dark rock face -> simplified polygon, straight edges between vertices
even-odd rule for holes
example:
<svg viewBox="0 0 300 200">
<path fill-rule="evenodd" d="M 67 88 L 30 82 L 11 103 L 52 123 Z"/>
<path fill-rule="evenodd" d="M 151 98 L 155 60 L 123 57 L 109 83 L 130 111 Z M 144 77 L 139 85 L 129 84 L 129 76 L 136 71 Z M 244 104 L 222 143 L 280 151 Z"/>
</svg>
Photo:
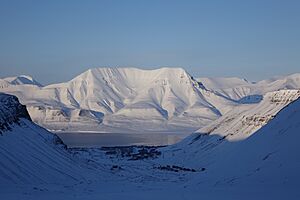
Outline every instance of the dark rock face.
<svg viewBox="0 0 300 200">
<path fill-rule="evenodd" d="M 21 118 L 26 119 L 30 121 L 32 121 L 28 112 L 25 105 L 20 104 L 20 103 L 17 97 L 3 93 L 0 93 L 0 134 L 1 136 L 4 131 L 11 130 L 11 125 L 15 123 L 16 124 L 20 125 L 20 120 Z M 67 147 L 59 137 L 56 134 L 48 133 L 51 134 L 51 139 L 52 143 L 56 145 L 61 146 L 65 149 L 67 149 Z"/>
<path fill-rule="evenodd" d="M 0 132 L 11 129 L 10 128 L 10 125 L 14 123 L 19 123 L 20 118 L 24 118 L 31 121 L 31 119 L 25 106 L 21 104 L 20 103 L 17 98 L 17 97 L 10 95 L 2 93 L 0 93 Z"/>
</svg>

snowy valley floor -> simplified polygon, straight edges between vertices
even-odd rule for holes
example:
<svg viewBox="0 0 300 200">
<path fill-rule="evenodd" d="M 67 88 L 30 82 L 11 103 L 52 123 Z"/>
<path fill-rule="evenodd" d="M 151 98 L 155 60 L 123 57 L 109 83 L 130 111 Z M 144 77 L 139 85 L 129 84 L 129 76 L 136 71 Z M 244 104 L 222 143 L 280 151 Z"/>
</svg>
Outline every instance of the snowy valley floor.
<svg viewBox="0 0 300 200">
<path fill-rule="evenodd" d="M 233 181 L 228 184 L 209 184 L 200 178 L 206 173 L 206 169 L 200 168 L 187 168 L 171 165 L 167 167 L 160 162 L 159 159 L 153 159 L 151 156 L 156 157 L 157 148 L 129 147 L 123 147 L 119 148 L 107 148 L 103 149 L 95 148 L 76 148 L 70 150 L 75 157 L 84 158 L 90 166 L 98 166 L 100 177 L 81 180 L 74 183 L 62 182 L 58 184 L 32 184 L 1 185 L 0 190 L 0 195 L 1 199 L 9 200 L 22 199 L 59 199 L 63 200 L 70 199 L 85 199 L 89 200 L 110 199 L 125 199 L 138 200 L 143 199 L 147 200 L 160 199 L 229 199 L 299 199 L 300 195 L 300 191 L 297 185 L 285 185 L 283 190 L 283 184 L 269 184 L 235 184 Z M 151 157 L 148 159 L 139 159 L 135 160 L 135 155 L 142 155 L 136 152 L 144 152 L 143 155 Z M 133 154 L 124 154 L 129 148 Z"/>
<path fill-rule="evenodd" d="M 67 148 L 58 137 L 32 122 L 25 107 L 18 103 L 17 98 L 2 94 L 0 100 L 0 199 L 67 199 L 166 199 L 300 199 L 299 181 L 300 177 L 299 147 L 300 135 L 300 99 L 293 101 L 282 109 L 276 98 L 274 105 L 280 107 L 279 112 L 264 125 L 244 140 L 227 140 L 231 137 L 239 136 L 239 132 L 233 134 L 238 127 L 259 127 L 254 122 L 264 122 L 265 117 L 246 117 L 246 123 L 238 118 L 235 120 L 219 119 L 226 122 L 227 131 L 213 133 L 222 127 L 217 123 L 206 132 L 197 132 L 176 144 L 164 147 L 147 147 L 139 146 L 96 148 Z"/>
<path fill-rule="evenodd" d="M 204 188 L 198 185 L 198 188 L 192 187 L 178 186 L 178 184 L 172 184 L 168 183 L 160 184 L 156 184 L 144 186 L 125 183 L 122 184 L 109 182 L 111 183 L 99 183 L 83 184 L 76 186 L 39 185 L 37 186 L 17 186 L 14 188 L 2 186 L 1 189 L 1 199 L 11 200 L 12 199 L 44 199 L 48 200 L 55 199 L 59 200 L 74 199 L 85 199 L 89 200 L 110 199 L 133 199 L 131 200 L 140 199 L 150 200 L 157 199 L 211 199 L 259 199 L 299 199 L 300 192 L 299 192 L 298 187 L 290 188 L 286 188 L 286 193 L 282 193 L 280 188 L 273 186 L 268 187 L 262 186 L 261 188 L 253 190 L 251 186 L 245 187 L 234 187 L 226 186 L 228 187 Z"/>
</svg>

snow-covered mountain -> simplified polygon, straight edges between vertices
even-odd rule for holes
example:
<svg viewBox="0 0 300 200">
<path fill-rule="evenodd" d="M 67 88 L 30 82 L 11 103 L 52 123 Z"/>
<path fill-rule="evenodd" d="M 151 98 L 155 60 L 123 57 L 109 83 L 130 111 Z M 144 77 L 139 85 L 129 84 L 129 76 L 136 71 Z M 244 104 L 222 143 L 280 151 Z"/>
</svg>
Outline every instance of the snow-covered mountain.
<svg viewBox="0 0 300 200">
<path fill-rule="evenodd" d="M 223 176 L 216 172 L 216 176 L 220 175 L 219 180 L 223 180 L 223 184 L 232 179 L 232 184 L 247 184 L 251 183 L 270 184 L 278 184 L 286 188 L 291 184 L 295 186 L 299 185 L 300 174 L 298 170 L 300 166 L 299 137 L 300 113 L 300 100 L 298 100 L 286 107 L 276 115 L 274 119 L 267 124 L 246 140 L 240 142 L 230 147 L 226 155 L 222 158 L 218 158 L 216 165 L 222 166 L 223 172 Z M 234 164 L 232 160 L 238 161 L 239 165 L 238 169 L 234 169 Z M 226 180 L 223 179 L 225 173 Z"/>
<path fill-rule="evenodd" d="M 3 80 L 8 82 L 9 83 L 13 85 L 22 85 L 26 84 L 31 85 L 35 85 L 40 87 L 44 86 L 31 77 L 26 75 L 19 75 L 21 76 L 12 77 L 8 77 L 3 79 Z"/>
<path fill-rule="evenodd" d="M 270 92 L 266 93 L 263 97 L 262 102 L 255 104 L 243 104 L 233 109 L 209 125 L 202 128 L 195 132 L 198 134 L 204 133 L 212 135 L 213 134 L 217 134 L 225 138 L 230 141 L 242 140 L 248 137 L 263 126 L 270 120 L 283 108 L 300 97 L 300 90 L 279 90 L 281 91 Z"/>
<path fill-rule="evenodd" d="M 1 91 L 15 95 L 20 99 L 21 103 L 26 104 L 33 121 L 49 129 L 98 130 L 106 130 L 111 127 L 118 128 L 124 132 L 124 129 L 143 130 L 165 130 L 185 128 L 194 130 L 218 118 L 224 113 L 231 109 L 236 103 L 213 93 L 202 88 L 187 72 L 180 68 L 164 68 L 153 70 L 144 70 L 133 68 L 99 68 L 86 71 L 68 82 L 40 87 L 33 85 L 16 85 L 8 87 L 3 87 Z"/>
<path fill-rule="evenodd" d="M 292 199 L 297 199 L 300 174 L 298 170 L 300 166 L 298 146 L 299 140 L 300 108 L 299 91 L 293 90 L 284 90 L 265 94 L 259 105 L 251 104 L 251 112 L 246 109 L 241 114 L 249 116 L 255 113 L 270 113 L 282 109 L 272 119 L 263 121 L 251 117 L 250 121 L 268 123 L 246 139 L 239 141 L 232 140 L 228 137 L 213 131 L 209 134 L 199 137 L 199 133 L 191 136 L 181 143 L 170 147 L 166 147 L 159 159 L 137 160 L 128 160 L 101 153 L 101 149 L 77 149 L 78 155 L 71 154 L 72 151 L 66 151 L 62 142 L 53 134 L 31 122 L 25 107 L 18 103 L 17 98 L 10 95 L 0 94 L 0 126 L 1 130 L 0 139 L 0 195 L 6 199 L 39 199 L 43 198 L 70 199 L 96 199 L 100 196 L 106 199 L 116 199 L 125 198 L 142 199 L 146 196 L 152 198 L 154 190 L 158 200 L 162 198 L 183 199 L 181 198 L 195 199 L 202 195 L 210 199 L 222 198 L 225 190 L 228 198 L 234 197 L 250 199 L 265 196 L 281 199 L 288 195 Z M 224 127 L 235 129 L 235 124 L 239 121 L 232 120 L 225 123 Z M 241 131 L 245 130 L 244 126 L 253 127 L 252 123 L 241 124 Z M 223 142 L 217 144 L 212 143 L 219 140 Z"/>
<path fill-rule="evenodd" d="M 245 140 L 275 117 L 278 112 L 300 97 L 300 90 L 279 90 L 281 91 L 270 92 L 264 95 L 262 101 L 257 104 L 243 104 L 234 108 L 221 117 L 210 124 L 200 129 L 179 143 L 169 147 L 166 150 L 166 154 L 174 154 L 175 151 L 177 155 L 172 157 L 175 158 L 175 162 L 185 163 L 189 163 L 196 166 L 210 163 L 210 157 L 215 149 L 221 148 L 222 146 L 227 145 L 228 141 L 235 142 Z M 204 161 L 200 162 L 196 159 L 193 159 L 195 155 L 208 158 Z"/>
<path fill-rule="evenodd" d="M 252 187 L 258 187 L 262 186 L 267 187 L 279 185 L 278 189 L 283 191 L 282 193 L 290 187 L 298 187 L 300 175 L 299 171 L 300 163 L 300 157 L 298 149 L 299 145 L 300 104 L 300 100 L 296 100 L 277 114 L 269 123 L 260 129 L 247 139 L 236 143 L 229 143 L 214 151 L 210 161 L 215 163 L 210 166 L 211 173 L 206 175 L 211 179 L 216 179 L 215 184 L 248 185 Z M 238 161 L 238 168 L 236 165 Z"/>
<path fill-rule="evenodd" d="M 217 93 L 218 94 L 231 99 L 238 100 L 248 96 L 255 95 L 262 95 L 266 93 L 283 89 L 300 89 L 300 73 L 296 73 L 291 75 L 285 76 L 279 76 L 264 80 L 254 83 L 248 81 L 244 79 L 236 78 L 197 78 L 197 81 L 202 83 L 206 88 Z"/>
<path fill-rule="evenodd" d="M 0 172 L 0 180 L 1 186 L 13 184 L 33 184 L 37 183 L 42 184 L 49 184 L 65 182 L 66 183 L 73 183 L 79 180 L 86 180 L 92 173 L 84 164 L 73 157 L 70 153 L 66 151 L 65 146 L 57 136 L 38 126 L 31 121 L 25 106 L 21 105 L 16 97 L 6 94 L 0 93 Z"/>
<path fill-rule="evenodd" d="M 298 149 L 299 143 L 300 107 L 300 90 L 285 90 L 266 94 L 263 101 L 259 104 L 239 112 L 234 115 L 235 111 L 229 113 L 218 120 L 210 126 L 200 129 L 203 133 L 198 132 L 188 137 L 180 143 L 165 148 L 160 163 L 172 165 L 188 165 L 197 169 L 202 168 L 206 172 L 198 176 L 194 177 L 193 184 L 213 185 L 215 187 L 221 185 L 226 186 L 231 185 L 231 188 L 248 187 L 252 190 L 256 190 L 263 186 L 267 189 L 276 188 L 283 194 L 291 187 L 293 192 L 299 183 L 300 174 L 298 169 L 300 166 L 300 157 Z M 267 104 L 269 100 L 271 104 Z"/>
<path fill-rule="evenodd" d="M 0 91 L 17 96 L 27 108 L 33 121 L 46 128 L 54 130 L 77 131 L 130 132 L 150 132 L 154 131 L 167 132 L 184 132 L 188 134 L 209 124 L 237 107 L 240 112 L 252 106 L 248 104 L 258 104 L 266 93 L 283 89 L 300 89 L 300 74 L 295 74 L 288 76 L 277 77 L 255 83 L 251 83 L 246 80 L 237 78 L 200 78 L 196 81 L 184 70 L 180 68 L 162 68 L 154 70 L 143 70 L 135 68 L 98 68 L 88 70 L 69 81 L 64 83 L 54 84 L 42 87 L 31 78 L 27 77 L 32 83 L 24 81 L 20 82 L 20 78 L 8 78 L 0 80 Z"/>
</svg>

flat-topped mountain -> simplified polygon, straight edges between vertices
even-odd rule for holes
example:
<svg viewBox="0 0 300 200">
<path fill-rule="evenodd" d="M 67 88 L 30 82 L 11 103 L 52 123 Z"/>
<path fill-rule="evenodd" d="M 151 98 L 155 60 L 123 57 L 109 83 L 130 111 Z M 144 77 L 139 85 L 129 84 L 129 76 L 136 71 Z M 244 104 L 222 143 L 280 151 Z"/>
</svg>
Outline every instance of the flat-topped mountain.
<svg viewBox="0 0 300 200">
<path fill-rule="evenodd" d="M 35 83 L 34 79 L 30 77 L 25 80 L 31 80 L 31 84 L 25 81 L 20 82 L 22 75 L 18 78 L 11 78 L 1 79 L 0 91 L 15 95 L 20 99 L 21 103 L 25 104 L 33 121 L 49 129 L 55 130 L 76 131 L 128 132 L 155 131 L 184 131 L 190 133 L 205 126 L 238 106 L 245 104 L 254 104 L 260 102 L 264 94 L 282 89 L 300 89 L 300 73 L 284 77 L 278 77 L 254 83 L 238 78 L 200 78 L 196 80 L 182 68 L 162 68 L 151 70 L 145 70 L 134 68 L 95 68 L 86 71 L 67 82 L 43 86 Z"/>
<path fill-rule="evenodd" d="M 186 71 L 180 68 L 162 68 L 154 70 L 143 70 L 135 68 L 97 68 L 88 70 L 68 82 L 50 85 L 43 87 L 38 87 L 31 85 L 21 85 L 10 87 L 3 87 L 2 91 L 18 96 L 22 103 L 27 105 L 29 113 L 34 121 L 49 129 L 63 130 L 101 130 L 110 129 L 110 127 L 131 130 L 165 130 L 183 128 L 196 129 L 218 118 L 226 111 L 236 103 L 226 99 L 202 88 L 197 81 L 192 78 Z"/>
</svg>

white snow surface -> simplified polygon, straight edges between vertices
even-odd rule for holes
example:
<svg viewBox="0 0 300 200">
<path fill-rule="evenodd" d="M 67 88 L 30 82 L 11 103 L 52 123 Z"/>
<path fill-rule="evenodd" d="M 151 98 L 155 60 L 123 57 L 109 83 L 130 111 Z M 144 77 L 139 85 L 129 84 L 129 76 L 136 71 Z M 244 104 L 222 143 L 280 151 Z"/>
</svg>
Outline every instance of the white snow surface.
<svg viewBox="0 0 300 200">
<path fill-rule="evenodd" d="M 30 76 L 26 75 L 22 75 L 14 77 L 9 77 L 2 79 L 13 85 L 22 85 L 26 84 L 31 85 L 35 85 L 41 87 L 42 87 L 42 84 L 41 84 L 34 79 Z"/>
<path fill-rule="evenodd" d="M 298 149 L 299 145 L 300 113 L 300 101 L 296 97 L 300 91 L 288 90 L 275 93 L 268 93 L 261 104 L 271 101 L 283 108 L 267 124 L 244 140 L 238 141 L 230 141 L 216 134 L 210 134 L 200 137 L 191 136 L 181 143 L 162 149 L 162 155 L 157 159 L 151 159 L 132 161 L 119 157 L 110 157 L 106 155 L 99 149 L 78 149 L 74 151 L 64 149 L 62 144 L 57 143 L 54 135 L 32 123 L 26 116 L 26 111 L 17 103 L 15 99 L 3 94 L 0 95 L 1 121 L 1 129 L 4 122 L 9 122 L 9 126 L 1 130 L 0 144 L 0 195 L 1 199 L 119 199 L 197 199 L 201 197 L 205 199 L 285 199 L 299 199 L 300 157 Z M 176 172 L 157 169 L 157 166 L 173 165 L 195 169 L 197 172 Z M 120 170 L 109 170 L 112 165 L 122 166 Z M 283 102 L 291 102 L 287 106 L 283 107 Z M 257 112 L 260 113 L 262 108 L 257 105 Z M 286 93 L 286 98 L 282 99 L 282 92 Z M 219 138 L 221 142 L 216 144 Z M 269 107 L 274 109 L 275 105 Z M 252 110 L 252 114 L 256 111 Z"/>
<path fill-rule="evenodd" d="M 31 121 L 25 107 L 19 104 L 18 100 L 13 96 L 5 94 L 0 94 L 0 185 L 29 184 L 55 184 L 63 182 L 69 183 L 69 184 L 78 182 L 80 180 L 86 180 L 95 175 L 91 166 L 87 167 L 84 163 L 77 160 L 65 149 L 65 146 L 59 138 L 53 134 L 33 123 Z"/>
<path fill-rule="evenodd" d="M 136 68 L 96 68 L 88 70 L 67 82 L 50 85 L 43 87 L 30 77 L 26 76 L 13 77 L 0 80 L 0 91 L 17 96 L 21 103 L 25 104 L 33 121 L 50 130 L 71 132 L 82 131 L 129 133 L 152 132 L 176 132 L 187 135 L 211 123 L 236 107 L 245 107 L 249 104 L 258 104 L 266 93 L 283 89 L 300 89 L 300 74 L 278 77 L 253 83 L 237 78 L 199 78 L 197 82 L 184 70 L 180 68 L 161 68 L 153 70 L 144 70 Z"/>
<path fill-rule="evenodd" d="M 208 125 L 196 131 L 195 134 L 201 134 L 205 133 L 211 135 L 216 134 L 222 137 L 226 137 L 227 140 L 232 141 L 242 140 L 248 137 L 263 126 L 267 124 L 269 120 L 273 119 L 276 114 L 287 105 L 296 100 L 300 97 L 300 90 L 280 90 L 273 92 L 269 92 L 264 95 L 262 101 L 258 103 L 254 104 L 243 104 L 236 107 L 215 121 Z"/>
<path fill-rule="evenodd" d="M 234 108 L 221 117 L 210 124 L 198 130 L 180 142 L 165 149 L 166 153 L 173 155 L 175 151 L 178 156 L 166 156 L 175 160 L 175 162 L 183 164 L 188 163 L 193 166 L 199 167 L 199 163 L 204 164 L 207 164 L 212 161 L 210 160 L 211 152 L 216 148 L 220 148 L 228 143 L 228 141 L 232 143 L 242 141 L 246 139 L 259 130 L 275 117 L 277 113 L 300 97 L 300 90 L 279 90 L 281 91 L 270 92 L 264 95 L 262 101 L 257 104 L 243 104 Z M 198 159 L 194 159 L 196 153 L 200 157 L 209 157 L 205 161 L 201 163 Z"/>
<path fill-rule="evenodd" d="M 238 124 L 236 119 L 226 122 L 209 133 L 196 133 L 186 139 L 180 143 L 165 148 L 159 162 L 165 164 L 187 166 L 196 169 L 205 169 L 202 173 L 196 176 L 187 183 L 188 187 L 204 187 L 208 185 L 213 188 L 218 188 L 227 187 L 231 188 L 234 194 L 238 189 L 241 192 L 245 188 L 253 194 L 252 198 L 264 198 L 260 195 L 267 195 L 277 194 L 272 197 L 267 197 L 267 199 L 280 199 L 288 196 L 292 199 L 298 199 L 300 194 L 298 190 L 300 174 L 299 170 L 300 164 L 300 151 L 298 150 L 300 138 L 299 134 L 300 126 L 300 99 L 294 98 L 293 96 L 294 101 L 282 108 L 268 123 L 260 124 L 261 129 L 254 128 L 252 124 Z M 250 134 L 246 139 L 240 140 L 232 140 L 236 135 L 239 139 L 242 134 Z M 252 115 L 256 110 L 259 113 L 266 111 L 258 106 L 251 111 Z M 250 198 L 250 194 L 244 196 L 239 198 Z M 241 126 L 239 132 L 234 128 Z M 231 139 L 228 133 L 234 133 Z M 249 110 L 242 113 L 243 114 L 249 114 Z M 274 94 L 267 94 L 267 96 L 274 96 Z M 258 189 L 264 187 L 264 191 Z M 252 127 L 252 130 L 245 127 Z M 299 90 L 296 95 L 299 96 Z"/>
<path fill-rule="evenodd" d="M 267 124 L 257 131 L 251 136 L 245 140 L 235 143 L 227 142 L 222 146 L 215 148 L 212 152 L 210 163 L 207 167 L 212 171 L 206 175 L 208 179 L 219 179 L 214 183 L 219 184 L 229 184 L 234 185 L 238 184 L 249 185 L 258 185 L 255 187 L 265 187 L 275 185 L 280 185 L 283 190 L 288 187 L 296 188 L 299 184 L 300 172 L 299 174 L 300 160 L 300 153 L 298 150 L 299 145 L 300 111 L 300 100 L 297 100 L 290 104 L 283 109 Z"/>
<path fill-rule="evenodd" d="M 231 99 L 238 100 L 244 97 L 252 95 L 264 95 L 265 93 L 279 90 L 284 89 L 300 89 L 300 74 L 298 73 L 285 76 L 279 76 L 264 80 L 254 83 L 250 82 L 245 79 L 235 78 L 237 77 L 227 78 L 197 78 L 197 81 L 201 82 L 207 89 L 215 92 L 218 94 Z"/>
<path fill-rule="evenodd" d="M 195 130 L 216 119 L 236 105 L 237 103 L 200 87 L 197 81 L 193 80 L 191 76 L 184 70 L 180 68 L 162 68 L 154 70 L 143 70 L 135 68 L 97 68 L 86 71 L 68 82 L 39 87 L 35 85 L 10 85 L 7 87 L 2 87 L 0 91 L 15 95 L 20 99 L 20 102 L 26 105 L 32 119 L 39 124 L 49 129 L 56 130 L 71 130 L 96 131 L 109 132 L 110 129 L 116 129 L 119 131 L 133 131 L 137 132 L 142 130 L 155 131 L 184 130 L 188 129 Z"/>
</svg>

